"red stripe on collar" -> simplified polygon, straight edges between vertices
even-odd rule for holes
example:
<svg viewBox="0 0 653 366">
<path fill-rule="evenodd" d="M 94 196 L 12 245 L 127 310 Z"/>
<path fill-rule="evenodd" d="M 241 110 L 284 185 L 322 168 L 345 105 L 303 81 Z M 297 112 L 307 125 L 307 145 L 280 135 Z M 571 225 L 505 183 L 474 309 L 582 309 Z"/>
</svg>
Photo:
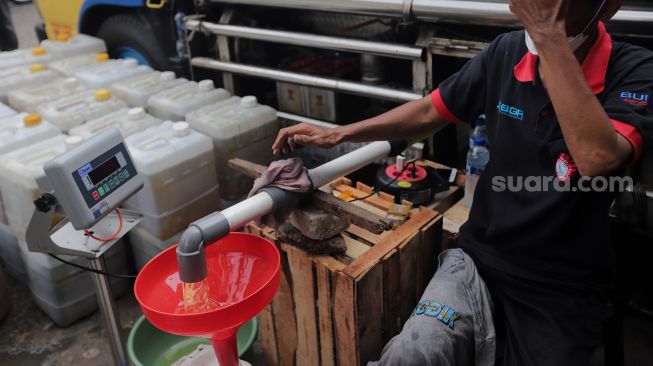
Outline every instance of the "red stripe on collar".
<svg viewBox="0 0 653 366">
<path fill-rule="evenodd" d="M 581 67 L 587 81 L 594 94 L 600 94 L 605 88 L 605 80 L 610 57 L 612 49 L 612 41 L 610 36 L 607 32 L 603 23 L 599 21 L 598 26 L 599 35 L 595 43 L 582 63 Z M 517 80 L 521 82 L 533 82 L 535 79 L 535 74 L 538 57 L 527 51 L 525 55 L 521 60 L 514 68 L 514 75 Z"/>
</svg>

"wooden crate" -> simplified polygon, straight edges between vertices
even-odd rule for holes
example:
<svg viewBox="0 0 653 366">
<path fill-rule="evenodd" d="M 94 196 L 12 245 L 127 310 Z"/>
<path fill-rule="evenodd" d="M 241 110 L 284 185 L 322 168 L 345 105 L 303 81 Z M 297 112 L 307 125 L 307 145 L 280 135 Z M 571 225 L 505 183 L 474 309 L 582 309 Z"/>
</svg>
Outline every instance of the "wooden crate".
<svg viewBox="0 0 653 366">
<path fill-rule="evenodd" d="M 470 210 L 465 204 L 463 199 L 462 199 L 443 213 L 443 229 L 442 250 L 457 247 L 460 235 L 459 232 L 461 227 L 468 219 Z"/>
<path fill-rule="evenodd" d="M 377 235 L 353 224 L 343 234 L 347 247 L 347 254 L 336 256 L 312 255 L 296 247 L 277 240 L 274 230 L 250 223 L 245 230 L 277 243 L 282 256 L 282 269 L 280 290 L 272 302 L 259 316 L 259 339 L 263 347 L 266 360 L 268 365 L 361 365 L 378 358 L 385 343 L 399 332 L 416 305 L 420 296 L 436 270 L 437 256 L 441 248 L 443 217 L 431 208 L 420 207 L 413 210 L 409 219 L 394 229 Z M 364 200 L 352 203 L 382 217 L 393 200 L 392 196 L 381 193 Z M 329 185 L 336 195 L 345 191 L 356 197 L 364 197 L 373 189 L 363 184 L 352 185 L 347 179 L 340 179 Z M 440 199 L 453 202 L 440 205 L 446 208 L 456 201 L 448 196 L 461 194 L 458 189 Z"/>
</svg>

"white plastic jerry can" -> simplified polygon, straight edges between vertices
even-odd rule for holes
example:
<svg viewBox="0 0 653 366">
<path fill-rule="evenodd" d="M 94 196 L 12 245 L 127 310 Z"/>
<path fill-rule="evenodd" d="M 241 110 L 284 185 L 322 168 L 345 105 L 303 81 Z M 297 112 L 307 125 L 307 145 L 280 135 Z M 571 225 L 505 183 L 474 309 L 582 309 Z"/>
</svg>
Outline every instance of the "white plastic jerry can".
<svg viewBox="0 0 653 366">
<path fill-rule="evenodd" d="M 242 98 L 235 97 L 204 107 L 188 114 L 186 118 L 192 128 L 213 138 L 215 154 L 216 168 L 220 183 L 222 196 L 229 199 L 237 199 L 247 194 L 252 182 L 228 166 L 228 160 L 234 158 L 241 158 L 261 164 L 268 164 L 273 158 L 271 148 L 277 135 L 279 127 L 275 110 L 271 107 L 259 104 L 255 96 L 246 96 Z"/>
<path fill-rule="evenodd" d="M 37 114 L 20 113 L 14 116 L 6 118 L 0 120 L 0 155 L 4 154 L 23 147 L 32 145 L 33 143 L 62 134 L 58 128 L 47 121 L 43 120 L 41 116 Z"/>
<path fill-rule="evenodd" d="M 59 34 L 56 40 L 43 40 L 41 43 L 41 47 L 56 58 L 62 58 L 91 53 L 103 53 L 107 51 L 106 44 L 102 39 L 83 34 L 78 34 L 72 38 L 67 34 Z"/>
<path fill-rule="evenodd" d="M 66 77 L 72 77 L 75 73 L 97 64 L 105 62 L 110 59 L 108 53 L 90 53 L 86 54 L 78 55 L 57 60 L 49 64 L 50 69 Z"/>
<path fill-rule="evenodd" d="M 230 93 L 223 89 L 216 89 L 212 80 L 203 80 L 198 83 L 193 81 L 184 83 L 170 89 L 162 91 L 150 97 L 148 101 L 148 110 L 151 114 L 164 120 L 179 121 L 184 120 L 186 114 L 202 107 L 225 99 L 231 96 Z"/>
<path fill-rule="evenodd" d="M 189 82 L 184 78 L 176 78 L 174 72 L 170 71 L 159 72 L 158 71 L 141 75 L 114 83 L 110 89 L 116 96 L 126 101 L 130 106 L 147 108 L 147 101 L 153 95 L 159 92 L 173 88 L 177 86 Z"/>
<path fill-rule="evenodd" d="M 88 122 L 79 126 L 70 129 L 68 133 L 72 136 L 82 136 L 85 140 L 113 127 L 117 127 L 125 138 L 148 128 L 152 127 L 161 123 L 162 121 L 146 113 L 144 109 L 140 107 L 136 107 L 128 110 L 126 109 L 119 110 Z"/>
<path fill-rule="evenodd" d="M 118 60 L 108 60 L 104 62 L 94 64 L 74 73 L 74 76 L 89 88 L 108 88 L 115 82 L 154 71 L 149 66 L 139 65 L 136 59 L 120 59 Z"/>
<path fill-rule="evenodd" d="M 88 121 L 101 117 L 114 111 L 127 108 L 126 103 L 118 98 L 113 97 L 108 89 L 99 89 L 94 91 L 90 90 L 84 91 L 41 105 L 37 110 L 44 118 L 58 127 L 65 133 L 69 131 L 72 127 L 78 126 Z"/>
<path fill-rule="evenodd" d="M 20 66 L 8 69 L 0 70 L 0 102 L 7 103 L 7 94 L 12 91 L 32 86 L 45 84 L 58 78 L 58 75 L 50 70 L 46 69 L 45 65 L 41 64 L 34 64 L 26 66 Z"/>
<path fill-rule="evenodd" d="M 87 88 L 74 78 L 67 78 L 65 79 L 56 79 L 48 83 L 29 87 L 9 92 L 8 97 L 8 103 L 17 110 L 25 112 L 35 112 L 40 105 L 52 101 L 87 90 Z"/>
<path fill-rule="evenodd" d="M 47 64 L 55 59 L 53 57 L 44 47 L 35 47 L 31 48 L 21 49 L 0 53 L 0 70 L 19 66 L 23 66 L 31 64 Z"/>
</svg>

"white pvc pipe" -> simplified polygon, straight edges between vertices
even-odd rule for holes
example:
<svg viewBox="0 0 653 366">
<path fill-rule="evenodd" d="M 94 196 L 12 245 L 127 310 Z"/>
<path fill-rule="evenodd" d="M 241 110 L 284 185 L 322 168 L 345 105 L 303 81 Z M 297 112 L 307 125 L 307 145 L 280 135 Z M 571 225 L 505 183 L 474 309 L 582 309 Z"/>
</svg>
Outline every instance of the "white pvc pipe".
<svg viewBox="0 0 653 366">
<path fill-rule="evenodd" d="M 388 156 L 391 150 L 391 146 L 389 142 L 385 141 L 376 141 L 322 165 L 313 169 L 309 170 L 308 174 L 312 181 L 315 188 L 319 188 L 340 177 L 351 173 L 361 168 L 378 160 Z"/>
<path fill-rule="evenodd" d="M 361 168 L 378 160 L 388 156 L 391 150 L 391 146 L 389 142 L 382 141 L 371 143 L 367 145 L 313 169 L 309 170 L 308 174 L 316 189 L 340 177 L 351 173 Z M 229 225 L 230 230 L 236 230 L 251 221 L 269 213 L 274 210 L 274 203 L 272 197 L 266 192 L 259 192 L 259 193 L 236 204 L 220 212 L 226 219 Z"/>
<path fill-rule="evenodd" d="M 243 226 L 249 222 L 269 213 L 273 211 L 274 205 L 271 196 L 265 192 L 260 192 L 255 195 L 221 211 L 221 212 L 227 220 L 231 230 L 235 230 Z"/>
</svg>

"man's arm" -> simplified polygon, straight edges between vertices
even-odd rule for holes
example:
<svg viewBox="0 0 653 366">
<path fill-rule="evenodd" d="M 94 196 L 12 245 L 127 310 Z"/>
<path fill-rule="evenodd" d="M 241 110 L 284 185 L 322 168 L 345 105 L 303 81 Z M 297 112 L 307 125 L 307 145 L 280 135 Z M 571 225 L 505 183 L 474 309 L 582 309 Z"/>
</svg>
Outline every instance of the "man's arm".
<svg viewBox="0 0 653 366">
<path fill-rule="evenodd" d="M 631 156 L 633 149 L 629 142 L 622 136 L 616 132 L 609 117 L 588 85 L 577 59 L 568 44 L 565 26 L 566 5 L 564 0 L 510 0 L 511 8 L 524 24 L 535 43 L 539 53 L 542 75 L 559 122 L 566 143 L 580 173 L 585 176 L 594 176 L 607 175 L 622 165 Z"/>
<path fill-rule="evenodd" d="M 421 139 L 442 129 L 447 123 L 439 114 L 434 107 L 429 95 L 421 99 L 406 103 L 396 108 L 378 116 L 352 124 L 333 128 L 326 128 L 308 124 L 302 124 L 282 129 L 279 134 L 272 148 L 275 155 L 293 150 L 298 145 L 311 145 L 324 148 L 328 148 L 343 142 L 362 142 L 384 140 L 411 139 Z"/>
</svg>

